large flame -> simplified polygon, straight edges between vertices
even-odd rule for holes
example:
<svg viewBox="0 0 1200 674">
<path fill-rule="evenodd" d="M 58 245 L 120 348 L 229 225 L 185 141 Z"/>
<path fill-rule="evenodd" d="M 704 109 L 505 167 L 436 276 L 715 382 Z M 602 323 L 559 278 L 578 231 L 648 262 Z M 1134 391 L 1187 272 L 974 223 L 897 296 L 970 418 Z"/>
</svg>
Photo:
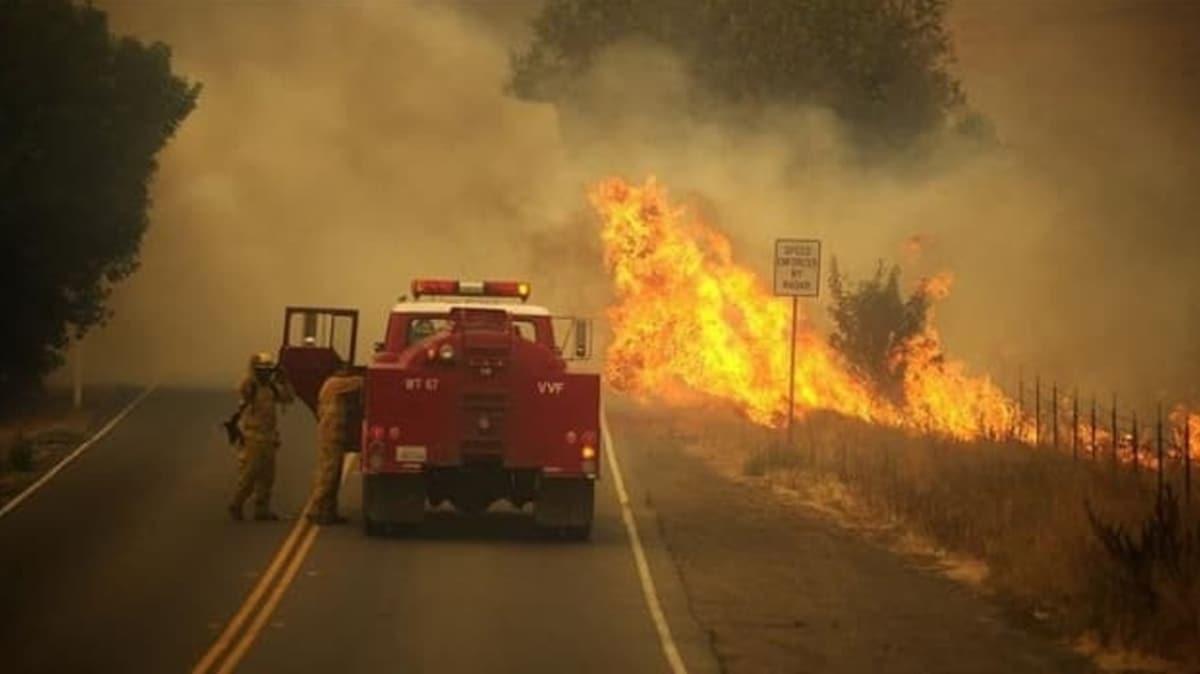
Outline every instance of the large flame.
<svg viewBox="0 0 1200 674">
<path fill-rule="evenodd" d="M 734 263 L 728 239 L 695 221 L 689 221 L 684 210 L 671 205 L 664 190 L 652 179 L 640 188 L 612 178 L 597 185 L 590 192 L 591 201 L 603 218 L 602 240 L 619 301 L 608 312 L 615 334 L 606 354 L 605 374 L 613 387 L 640 395 L 669 395 L 680 387 L 735 403 L 752 420 L 763 425 L 779 425 L 787 416 L 790 315 L 788 303 L 774 300 L 751 271 Z M 805 326 L 797 333 L 796 400 L 801 408 L 826 407 L 871 420 L 876 407 L 867 388 L 850 376 L 834 351 Z"/>
<path fill-rule="evenodd" d="M 1019 407 L 985 376 L 973 376 L 967 373 L 964 364 L 945 358 L 940 336 L 934 327 L 933 316 L 934 310 L 931 304 L 924 331 L 900 346 L 892 359 L 904 362 L 904 395 L 905 407 L 902 420 L 905 424 L 963 439 L 973 439 L 981 435 L 996 438 L 1008 435 L 1024 438 L 1031 433 L 1021 421 Z M 949 295 L 953 279 L 947 272 L 921 281 L 918 291 L 933 301 L 941 300 Z"/>
<path fill-rule="evenodd" d="M 734 261 L 729 241 L 686 210 L 671 203 L 665 189 L 652 178 L 638 186 L 613 177 L 591 187 L 589 198 L 601 219 L 605 262 L 614 282 L 617 302 L 608 310 L 614 336 L 606 354 L 605 375 L 611 386 L 638 396 L 671 400 L 704 395 L 731 403 L 755 423 L 779 427 L 787 417 L 791 310 L 789 301 L 774 297 L 754 273 Z M 904 364 L 903 403 L 877 394 L 867 380 L 859 376 L 802 315 L 796 332 L 795 403 L 797 414 L 819 408 L 878 423 L 937 433 L 964 440 L 1002 436 L 1033 440 L 1033 425 L 1021 415 L 1019 406 L 985 376 L 971 375 L 963 364 L 946 358 L 940 337 L 929 320 L 922 333 L 898 347 L 892 357 Z M 942 275 L 923 280 L 918 288 L 932 303 L 949 295 L 952 277 Z"/>
</svg>

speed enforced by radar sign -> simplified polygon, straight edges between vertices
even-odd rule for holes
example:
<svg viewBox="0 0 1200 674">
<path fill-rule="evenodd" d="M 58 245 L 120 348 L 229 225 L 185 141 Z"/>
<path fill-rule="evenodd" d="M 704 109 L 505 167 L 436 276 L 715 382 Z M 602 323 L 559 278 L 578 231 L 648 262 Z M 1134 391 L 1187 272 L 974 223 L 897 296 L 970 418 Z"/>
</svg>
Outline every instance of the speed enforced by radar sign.
<svg viewBox="0 0 1200 674">
<path fill-rule="evenodd" d="M 776 296 L 815 297 L 819 295 L 820 277 L 821 242 L 817 240 L 779 239 L 775 243 L 774 284 L 774 292 Z"/>
</svg>

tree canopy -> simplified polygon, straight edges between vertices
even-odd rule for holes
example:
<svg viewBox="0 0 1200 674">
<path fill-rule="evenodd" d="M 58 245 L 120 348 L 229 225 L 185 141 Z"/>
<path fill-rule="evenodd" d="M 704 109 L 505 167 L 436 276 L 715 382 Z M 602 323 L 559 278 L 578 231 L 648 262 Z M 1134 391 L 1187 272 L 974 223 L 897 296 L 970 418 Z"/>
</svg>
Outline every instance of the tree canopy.
<svg viewBox="0 0 1200 674">
<path fill-rule="evenodd" d="M 161 43 L 145 44 L 131 38 L 111 35 L 104 12 L 66 0 L 0 0 L 0 317 L 0 401 L 27 390 L 58 364 L 71 336 L 79 337 L 108 317 L 107 299 L 113 285 L 136 270 L 141 239 L 148 222 L 149 182 L 156 168 L 156 156 L 194 106 L 200 88 L 171 72 L 169 47 Z"/>
<path fill-rule="evenodd" d="M 569 107 L 578 94 L 577 83 L 602 50 L 624 39 L 646 40 L 671 48 L 682 58 L 698 88 L 716 100 L 753 107 L 760 104 L 812 104 L 833 110 L 863 148 L 903 148 L 944 123 L 949 112 L 963 105 L 960 86 L 947 70 L 953 58 L 949 36 L 944 24 L 947 0 L 549 0 L 533 22 L 531 44 L 512 55 L 510 90 L 519 97 Z M 716 108 L 700 103 L 689 110 L 703 117 Z"/>
</svg>

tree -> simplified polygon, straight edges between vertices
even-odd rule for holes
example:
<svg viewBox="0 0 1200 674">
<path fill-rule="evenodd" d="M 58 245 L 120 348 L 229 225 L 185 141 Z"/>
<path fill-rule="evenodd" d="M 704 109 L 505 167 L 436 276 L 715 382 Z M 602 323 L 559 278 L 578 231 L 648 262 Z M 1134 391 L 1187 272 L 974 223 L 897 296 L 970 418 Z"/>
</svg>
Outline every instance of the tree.
<svg viewBox="0 0 1200 674">
<path fill-rule="evenodd" d="M 113 285 L 136 271 L 141 238 L 148 224 L 148 183 L 156 168 L 156 155 L 194 107 L 200 88 L 171 73 L 169 48 L 161 43 L 147 44 L 110 34 L 104 12 L 66 0 L 0 0 L 0 173 L 0 402 L 26 392 L 59 363 L 70 336 L 78 338 L 110 316 L 106 301 Z"/>
<path fill-rule="evenodd" d="M 899 284 L 900 272 L 898 266 L 887 267 L 880 261 L 872 278 L 852 284 L 839 270 L 836 258 L 831 261 L 830 292 L 833 301 L 829 311 L 835 326 L 830 342 L 864 378 L 872 383 L 878 392 L 898 403 L 903 402 L 903 387 L 906 363 L 900 352 L 902 346 L 922 334 L 926 325 L 931 298 L 921 287 L 906 299 L 902 297 Z"/>
<path fill-rule="evenodd" d="M 963 98 L 958 82 L 947 72 L 953 57 L 944 21 L 948 0 L 578 0 L 548 0 L 532 24 L 532 40 L 526 49 L 512 54 L 509 90 L 522 99 L 552 102 L 568 111 L 579 98 L 578 82 L 602 50 L 624 39 L 647 40 L 673 49 L 683 59 L 700 91 L 691 112 L 702 117 L 717 115 L 730 106 L 706 104 L 713 100 L 753 109 L 768 103 L 814 104 L 833 110 L 865 150 L 903 148 L 944 123 L 950 111 L 962 109 Z"/>
</svg>

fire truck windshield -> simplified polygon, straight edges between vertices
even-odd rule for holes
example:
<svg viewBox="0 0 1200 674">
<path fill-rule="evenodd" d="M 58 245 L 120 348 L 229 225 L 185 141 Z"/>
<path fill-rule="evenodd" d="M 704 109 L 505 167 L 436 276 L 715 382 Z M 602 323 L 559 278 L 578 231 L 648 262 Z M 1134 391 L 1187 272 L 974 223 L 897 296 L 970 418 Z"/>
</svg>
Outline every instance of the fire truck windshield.
<svg viewBox="0 0 1200 674">
<path fill-rule="evenodd" d="M 527 341 L 533 342 L 537 342 L 537 332 L 536 325 L 530 320 L 513 319 L 513 331 L 515 335 Z"/>
<path fill-rule="evenodd" d="M 446 332 L 452 330 L 452 323 L 448 318 L 428 317 L 423 317 L 412 320 L 409 325 L 406 341 L 406 345 L 411 345 L 421 341 L 439 332 Z"/>
</svg>

